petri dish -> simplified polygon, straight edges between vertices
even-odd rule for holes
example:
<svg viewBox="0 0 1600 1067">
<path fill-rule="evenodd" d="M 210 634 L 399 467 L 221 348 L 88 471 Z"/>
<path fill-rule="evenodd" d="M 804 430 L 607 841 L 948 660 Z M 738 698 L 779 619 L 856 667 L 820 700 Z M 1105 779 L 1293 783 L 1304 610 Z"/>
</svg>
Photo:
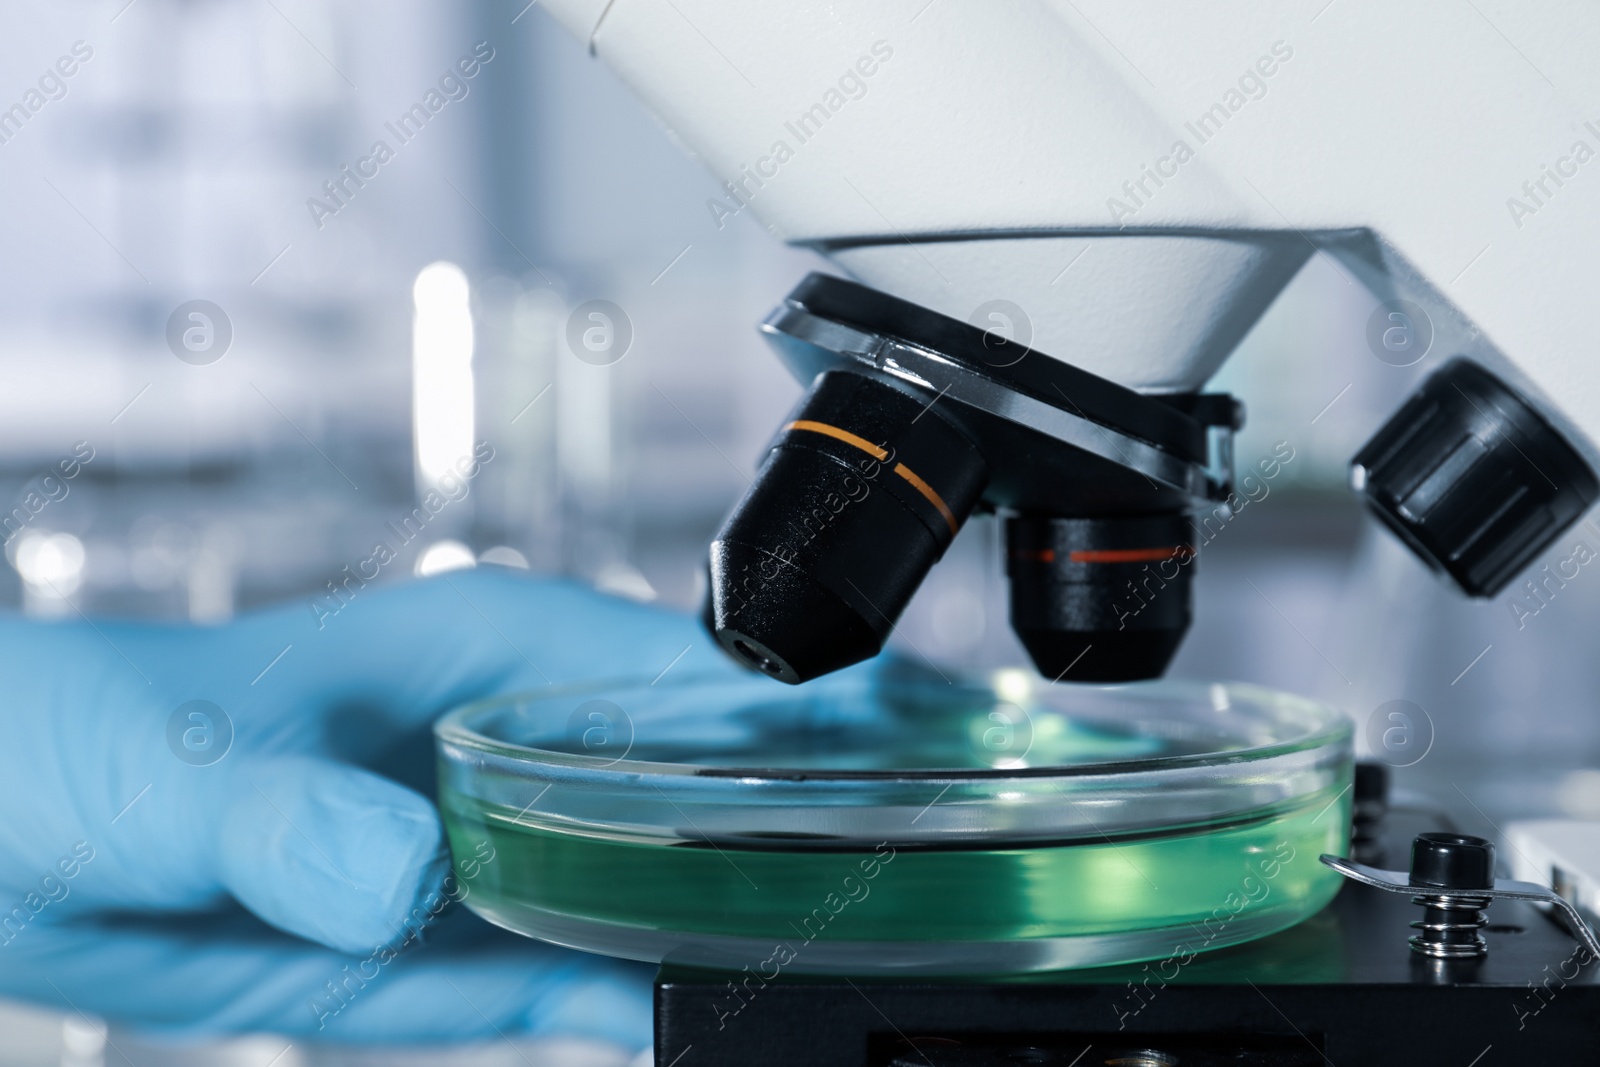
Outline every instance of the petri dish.
<svg viewBox="0 0 1600 1067">
<path fill-rule="evenodd" d="M 952 680 L 881 669 L 826 678 L 793 690 L 756 677 L 621 682 L 497 698 L 456 709 L 436 724 L 440 804 L 465 905 L 499 926 L 546 941 L 612 956 L 760 973 L 1007 975 L 1157 959 L 1221 948 L 1282 930 L 1319 910 L 1338 890 L 1340 877 L 1317 861 L 1321 852 L 1344 853 L 1348 839 L 1352 728 L 1342 714 L 1310 700 L 1244 685 L 1165 681 L 1104 688 L 1053 686 L 1018 670 Z"/>
</svg>

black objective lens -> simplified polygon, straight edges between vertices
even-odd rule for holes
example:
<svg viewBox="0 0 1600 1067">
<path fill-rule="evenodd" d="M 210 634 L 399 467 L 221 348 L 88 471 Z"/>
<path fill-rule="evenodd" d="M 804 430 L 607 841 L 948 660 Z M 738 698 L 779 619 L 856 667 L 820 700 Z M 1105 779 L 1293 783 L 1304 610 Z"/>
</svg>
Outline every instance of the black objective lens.
<svg viewBox="0 0 1600 1067">
<path fill-rule="evenodd" d="M 795 684 L 875 656 L 912 595 L 950 543 L 984 489 L 988 468 L 975 446 L 927 403 L 883 382 L 854 372 L 834 371 L 819 376 L 789 422 L 782 428 L 756 479 L 711 545 L 708 622 L 719 643 L 734 657 L 772 677 Z"/>
<path fill-rule="evenodd" d="M 1069 682 L 1123 682 L 1161 676 L 1190 626 L 1194 552 L 1191 527 L 1183 513 L 1119 517 L 1070 518 L 1023 515 L 1006 521 L 1006 538 L 1012 626 L 1044 677 Z"/>
</svg>

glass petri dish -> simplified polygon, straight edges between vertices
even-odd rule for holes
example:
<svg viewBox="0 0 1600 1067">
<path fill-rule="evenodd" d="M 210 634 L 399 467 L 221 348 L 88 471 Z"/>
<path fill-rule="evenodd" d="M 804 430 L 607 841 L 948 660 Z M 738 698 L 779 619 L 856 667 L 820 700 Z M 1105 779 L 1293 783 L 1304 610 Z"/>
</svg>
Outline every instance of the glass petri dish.
<svg viewBox="0 0 1600 1067">
<path fill-rule="evenodd" d="M 1165 681 L 1107 688 L 1052 686 L 1018 670 L 950 681 L 879 670 L 832 677 L 792 690 L 760 678 L 624 682 L 498 698 L 456 709 L 436 724 L 440 803 L 465 904 L 495 924 L 550 942 L 619 957 L 762 973 L 1005 975 L 1155 959 L 1230 946 L 1286 928 L 1323 907 L 1340 882 L 1316 857 L 1346 851 L 1352 732 L 1344 716 L 1310 700 L 1248 686 Z"/>
</svg>

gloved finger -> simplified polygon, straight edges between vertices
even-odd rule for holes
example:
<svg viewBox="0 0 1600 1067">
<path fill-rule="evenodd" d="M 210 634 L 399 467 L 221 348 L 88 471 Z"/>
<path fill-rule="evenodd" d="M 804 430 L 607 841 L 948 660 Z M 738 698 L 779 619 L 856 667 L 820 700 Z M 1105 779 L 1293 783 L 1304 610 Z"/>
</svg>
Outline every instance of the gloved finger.
<svg viewBox="0 0 1600 1067">
<path fill-rule="evenodd" d="M 561 1036 L 606 1041 L 632 1051 L 650 1044 L 652 966 L 592 956 L 522 938 L 485 923 L 453 904 L 442 915 L 391 952 L 347 955 L 282 934 L 241 912 L 160 919 L 124 916 L 33 926 L 6 949 L 6 966 L 0 969 L 0 995 L 41 1003 L 65 1012 L 84 1012 L 176 1040 L 262 1032 L 315 1042 L 392 1045 Z"/>
<path fill-rule="evenodd" d="M 738 672 L 696 620 L 687 614 L 605 595 L 573 582 L 535 579 L 496 567 L 450 573 L 386 590 L 365 603 L 354 602 L 318 636 L 327 640 L 311 648 L 315 655 L 326 651 L 342 672 L 375 672 L 403 686 L 409 704 L 431 703 L 442 710 L 490 693 L 644 675 L 645 680 L 666 673 Z"/>
<path fill-rule="evenodd" d="M 356 707 L 385 714 L 396 725 L 423 725 L 459 704 L 494 693 L 597 680 L 695 673 L 736 674 L 742 670 L 724 655 L 696 619 L 684 613 L 633 603 L 571 582 L 533 578 L 491 566 L 359 592 L 335 614 L 319 616 L 296 604 L 240 620 L 214 639 L 219 667 L 202 669 L 223 674 L 235 688 L 254 700 L 268 694 L 304 708 Z M 263 665 L 291 645 L 292 649 L 259 684 L 250 681 Z"/>
<path fill-rule="evenodd" d="M 397 941 L 433 907 L 435 915 L 442 902 L 439 892 L 447 865 L 439 819 L 430 801 L 389 780 L 357 768 L 310 757 L 279 757 L 238 767 L 229 778 L 217 833 L 218 879 L 231 894 L 254 913 L 280 929 L 347 951 L 366 951 Z"/>
</svg>

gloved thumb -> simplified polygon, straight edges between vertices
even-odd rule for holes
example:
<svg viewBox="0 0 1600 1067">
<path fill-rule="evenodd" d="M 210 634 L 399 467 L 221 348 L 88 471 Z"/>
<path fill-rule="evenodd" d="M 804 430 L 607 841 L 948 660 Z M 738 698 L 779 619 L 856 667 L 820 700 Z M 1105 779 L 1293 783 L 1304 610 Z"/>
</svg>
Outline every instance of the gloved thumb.
<svg viewBox="0 0 1600 1067">
<path fill-rule="evenodd" d="M 407 788 L 359 768 L 310 757 L 283 756 L 240 769 L 223 804 L 218 849 L 221 883 L 241 904 L 272 925 L 345 952 L 369 951 L 402 938 L 413 912 L 439 889 L 448 866 L 439 819 L 429 801 Z"/>
</svg>

